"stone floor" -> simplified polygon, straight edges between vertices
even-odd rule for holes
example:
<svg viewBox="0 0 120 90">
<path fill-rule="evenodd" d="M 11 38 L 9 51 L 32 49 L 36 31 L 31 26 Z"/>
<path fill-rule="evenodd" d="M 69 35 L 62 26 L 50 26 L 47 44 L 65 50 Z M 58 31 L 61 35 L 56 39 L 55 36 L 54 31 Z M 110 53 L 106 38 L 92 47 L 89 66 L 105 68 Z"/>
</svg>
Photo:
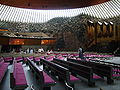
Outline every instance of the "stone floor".
<svg viewBox="0 0 120 90">
<path fill-rule="evenodd" d="M 118 79 L 117 77 L 114 81 L 114 84 L 110 85 L 107 84 L 105 80 L 97 80 L 95 81 L 96 83 L 95 87 L 91 87 L 87 86 L 86 82 L 82 81 L 79 81 L 79 82 L 75 84 L 75 89 L 73 90 L 100 90 L 101 87 L 101 90 L 120 90 L 120 76 Z M 28 84 L 29 85 L 28 88 L 24 89 L 27 90 L 31 90 L 31 86 L 34 86 L 33 88 L 35 89 L 33 90 L 40 90 L 39 83 L 36 83 L 36 81 L 33 77 L 32 73 L 30 71 L 28 66 L 25 65 L 27 64 L 23 64 L 24 69 Z M 13 65 L 9 65 L 8 70 L 6 73 L 5 77 L 3 79 L 1 84 L 0 85 L 0 90 L 11 90 L 10 87 L 10 74 L 12 66 Z M 51 90 L 66 90 L 65 86 L 66 85 L 62 82 L 57 81 L 57 84 L 54 86 L 53 86 Z M 120 63 L 120 57 L 112 57 L 114 58 L 110 60 L 106 60 L 108 61 L 118 63 Z M 54 79 L 56 80 L 55 77 Z"/>
</svg>

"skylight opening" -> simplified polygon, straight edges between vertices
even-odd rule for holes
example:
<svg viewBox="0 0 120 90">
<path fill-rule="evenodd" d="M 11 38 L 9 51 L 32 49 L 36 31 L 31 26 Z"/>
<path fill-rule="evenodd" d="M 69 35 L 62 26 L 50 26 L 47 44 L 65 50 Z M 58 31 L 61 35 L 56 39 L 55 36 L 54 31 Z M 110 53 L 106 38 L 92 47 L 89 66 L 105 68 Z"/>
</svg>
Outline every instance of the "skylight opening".
<svg viewBox="0 0 120 90">
<path fill-rule="evenodd" d="M 120 7 L 119 3 L 120 4 L 119 0 L 114 0 L 100 4 L 88 7 L 82 8 L 69 9 L 59 10 L 41 10 L 27 9 L 12 7 L 4 5 L 1 5 L 0 3 L 0 20 L 3 21 L 17 22 L 28 23 L 44 23 L 54 18 L 63 17 L 63 18 L 70 17 L 68 18 L 73 17 L 74 17 L 81 14 L 84 14 L 99 18 L 105 19 L 107 18 L 111 18 L 115 16 L 119 16 L 120 15 L 119 11 L 120 13 Z"/>
</svg>

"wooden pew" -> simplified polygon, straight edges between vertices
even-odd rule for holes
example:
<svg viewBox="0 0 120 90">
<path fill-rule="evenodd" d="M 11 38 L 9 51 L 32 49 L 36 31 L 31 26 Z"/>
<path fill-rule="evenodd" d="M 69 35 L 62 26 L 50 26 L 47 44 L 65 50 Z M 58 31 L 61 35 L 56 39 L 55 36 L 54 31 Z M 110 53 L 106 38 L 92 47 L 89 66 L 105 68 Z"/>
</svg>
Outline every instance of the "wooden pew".
<svg viewBox="0 0 120 90">
<path fill-rule="evenodd" d="M 34 60 L 34 56 L 30 56 L 28 57 L 30 60 Z"/>
<path fill-rule="evenodd" d="M 88 81 L 88 85 L 91 86 L 95 86 L 95 83 L 93 79 L 93 73 L 92 68 L 87 66 L 75 63 L 67 61 L 62 60 L 55 58 L 54 58 L 52 62 L 56 63 L 64 67 L 68 68 L 71 73 L 76 76 L 78 75 L 82 77 L 83 78 L 84 78 Z"/>
<path fill-rule="evenodd" d="M 25 63 L 27 65 L 28 64 L 27 59 L 27 57 L 23 57 L 23 63 Z"/>
<path fill-rule="evenodd" d="M 40 57 L 34 57 L 33 60 L 38 66 L 40 62 Z"/>
<path fill-rule="evenodd" d="M 10 74 L 10 85 L 11 89 L 16 90 L 23 90 L 28 87 L 25 75 L 23 68 L 21 63 L 19 63 L 13 62 L 13 70 Z"/>
<path fill-rule="evenodd" d="M 70 61 L 76 63 L 81 64 L 92 67 L 94 73 L 103 78 L 106 77 L 107 77 L 107 82 L 108 84 L 112 84 L 114 82 L 113 77 L 113 73 L 112 66 L 99 63 L 92 62 L 86 61 L 78 60 L 67 58 L 67 61 Z"/>
<path fill-rule="evenodd" d="M 49 71 L 51 71 L 51 74 L 57 76 L 58 76 L 59 80 L 61 80 L 65 82 L 65 84 L 73 86 L 74 89 L 74 83 L 80 80 L 81 79 L 79 79 L 76 77 L 72 75 L 71 76 L 68 69 L 64 67 L 49 61 L 48 61 L 44 59 L 39 60 L 42 62 L 44 70 L 45 69 L 47 68 Z M 48 69 L 48 68 L 49 68 L 50 69 Z"/>
<path fill-rule="evenodd" d="M 115 74 L 118 75 L 116 74 L 120 75 L 120 64 L 112 62 L 105 61 L 99 60 L 90 60 L 90 62 L 94 62 L 104 64 L 112 66 L 112 67 L 114 74 Z M 113 74 L 113 76 L 114 76 L 114 75 Z"/>
<path fill-rule="evenodd" d="M 34 74 L 39 83 L 41 87 L 41 90 L 51 90 L 51 87 L 55 85 L 56 83 L 49 75 L 39 68 L 37 68 L 39 67 L 35 65 L 32 61 L 28 59 L 28 63 L 31 70 Z"/>
<path fill-rule="evenodd" d="M 23 57 L 21 56 L 19 57 L 15 57 L 16 62 L 20 62 L 23 61 Z"/>
<path fill-rule="evenodd" d="M 13 63 L 14 57 L 3 57 L 5 62 L 9 62 L 11 65 Z"/>
<path fill-rule="evenodd" d="M 3 79 L 3 76 L 4 78 L 6 71 L 7 73 L 9 63 L 4 62 L 4 60 L 2 56 L 0 59 L 0 84 Z"/>
</svg>

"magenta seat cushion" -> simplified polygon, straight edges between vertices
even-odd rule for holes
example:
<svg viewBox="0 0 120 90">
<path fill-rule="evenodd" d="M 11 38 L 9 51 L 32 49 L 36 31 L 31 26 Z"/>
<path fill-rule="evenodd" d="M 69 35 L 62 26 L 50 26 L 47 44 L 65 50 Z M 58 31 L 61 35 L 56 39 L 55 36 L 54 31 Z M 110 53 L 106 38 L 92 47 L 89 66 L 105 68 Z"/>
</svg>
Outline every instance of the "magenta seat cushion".
<svg viewBox="0 0 120 90">
<path fill-rule="evenodd" d="M 0 70 L 6 70 L 8 68 L 8 64 L 6 63 L 5 63 L 0 66 Z"/>
<path fill-rule="evenodd" d="M 56 57 L 61 60 L 64 60 L 65 57 L 61 56 Z"/>
<path fill-rule="evenodd" d="M 0 60 L 0 66 L 4 63 L 3 59 L 1 62 Z"/>
<path fill-rule="evenodd" d="M 35 61 L 40 61 L 40 57 L 35 57 Z"/>
<path fill-rule="evenodd" d="M 33 56 L 31 56 L 27 57 L 31 60 L 33 60 Z"/>
<path fill-rule="evenodd" d="M 0 82 L 4 76 L 4 75 L 7 70 L 7 66 L 3 64 L 0 68 Z"/>
<path fill-rule="evenodd" d="M 3 71 L 5 70 L 0 70 L 0 78 L 2 78 L 5 72 Z"/>
<path fill-rule="evenodd" d="M 72 75 L 70 75 L 70 80 L 73 81 L 80 80 L 80 79 Z"/>
<path fill-rule="evenodd" d="M 113 74 L 113 77 L 120 77 L 120 74 Z"/>
<path fill-rule="evenodd" d="M 40 57 L 40 59 L 44 59 L 44 57 Z"/>
<path fill-rule="evenodd" d="M 55 81 L 49 76 L 44 72 L 43 71 L 44 80 L 45 84 L 51 83 L 55 83 Z"/>
<path fill-rule="evenodd" d="M 97 75 L 93 75 L 93 79 L 101 79 L 101 77 Z"/>
<path fill-rule="evenodd" d="M 46 58 L 46 60 L 51 61 L 53 60 L 54 56 L 49 56 L 51 57 Z"/>
<path fill-rule="evenodd" d="M 16 75 L 16 83 L 14 84 L 19 85 L 26 85 L 27 83 L 25 76 L 23 73 L 19 73 L 17 74 Z"/>
<path fill-rule="evenodd" d="M 21 57 L 16 57 L 16 59 L 14 60 L 18 61 L 22 61 L 24 59 Z"/>
<path fill-rule="evenodd" d="M 27 85 L 27 83 L 24 72 L 23 68 L 21 63 L 15 63 L 14 66 L 14 72 L 13 72 L 15 80 L 16 80 L 15 83 L 17 85 Z"/>
<path fill-rule="evenodd" d="M 120 69 L 113 69 L 114 72 L 120 72 Z"/>
<path fill-rule="evenodd" d="M 27 57 L 24 57 L 24 61 L 27 61 Z"/>
<path fill-rule="evenodd" d="M 12 61 L 14 59 L 11 57 L 5 57 L 5 61 Z"/>
<path fill-rule="evenodd" d="M 22 60 L 24 58 L 20 57 L 17 57 L 16 60 Z"/>
<path fill-rule="evenodd" d="M 2 80 L 3 76 L 4 75 L 2 71 L 0 71 L 0 82 Z"/>
</svg>

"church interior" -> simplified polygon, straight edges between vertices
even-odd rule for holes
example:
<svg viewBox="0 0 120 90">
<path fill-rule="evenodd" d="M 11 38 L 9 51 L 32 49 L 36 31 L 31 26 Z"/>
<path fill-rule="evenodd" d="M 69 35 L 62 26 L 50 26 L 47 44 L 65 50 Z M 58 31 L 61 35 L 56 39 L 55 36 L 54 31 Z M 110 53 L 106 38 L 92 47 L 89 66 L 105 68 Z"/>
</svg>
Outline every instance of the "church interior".
<svg viewBox="0 0 120 90">
<path fill-rule="evenodd" d="M 120 90 L 120 0 L 73 0 L 9 0 L 0 0 L 0 90 Z"/>
</svg>

